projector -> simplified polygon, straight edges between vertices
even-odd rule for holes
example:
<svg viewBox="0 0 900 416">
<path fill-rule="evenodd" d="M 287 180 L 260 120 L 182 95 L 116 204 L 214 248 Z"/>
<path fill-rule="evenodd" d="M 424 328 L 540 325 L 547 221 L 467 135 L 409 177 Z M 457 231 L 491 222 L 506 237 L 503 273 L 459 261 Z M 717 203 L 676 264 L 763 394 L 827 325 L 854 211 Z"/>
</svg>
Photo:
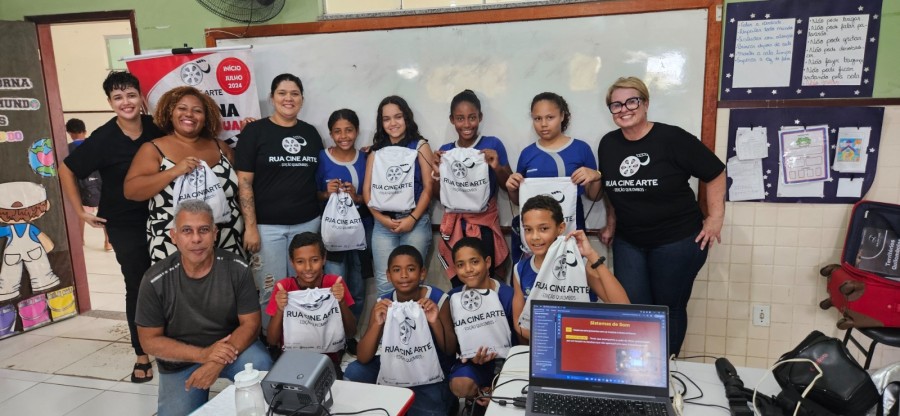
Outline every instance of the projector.
<svg viewBox="0 0 900 416">
<path fill-rule="evenodd" d="M 262 389 L 266 402 L 270 404 L 272 410 L 277 413 L 301 416 L 316 416 L 324 413 L 333 403 L 333 398 L 330 390 L 335 380 L 336 374 L 331 361 L 327 356 L 323 354 L 297 350 L 285 350 L 262 381 Z"/>
</svg>

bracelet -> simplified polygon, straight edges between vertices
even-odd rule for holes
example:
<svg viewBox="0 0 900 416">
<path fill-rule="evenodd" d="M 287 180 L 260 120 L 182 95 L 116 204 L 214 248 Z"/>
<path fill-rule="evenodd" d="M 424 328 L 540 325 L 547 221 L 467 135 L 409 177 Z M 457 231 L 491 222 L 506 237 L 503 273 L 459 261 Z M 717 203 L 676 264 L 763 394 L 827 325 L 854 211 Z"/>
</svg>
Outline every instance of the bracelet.
<svg viewBox="0 0 900 416">
<path fill-rule="evenodd" d="M 591 268 L 595 269 L 602 265 L 605 261 L 607 259 L 603 256 L 600 256 L 597 261 L 590 265 Z"/>
<path fill-rule="evenodd" d="M 411 216 L 414 220 L 415 221 L 417 222 L 418 221 L 418 217 L 417 219 L 411 212 L 409 215 L 410 218 Z"/>
</svg>

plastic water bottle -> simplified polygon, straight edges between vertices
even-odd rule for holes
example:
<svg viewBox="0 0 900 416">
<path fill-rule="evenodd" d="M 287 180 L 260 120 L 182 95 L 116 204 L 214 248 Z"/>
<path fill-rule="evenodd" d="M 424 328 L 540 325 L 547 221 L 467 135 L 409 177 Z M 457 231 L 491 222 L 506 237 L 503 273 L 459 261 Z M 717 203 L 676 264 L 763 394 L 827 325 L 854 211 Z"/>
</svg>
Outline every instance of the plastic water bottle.
<svg viewBox="0 0 900 416">
<path fill-rule="evenodd" d="M 265 416 L 267 408 L 260 382 L 261 382 L 260 372 L 254 369 L 252 363 L 247 363 L 244 370 L 236 374 L 234 378 L 236 390 L 235 393 L 235 403 L 237 416 Z"/>
</svg>

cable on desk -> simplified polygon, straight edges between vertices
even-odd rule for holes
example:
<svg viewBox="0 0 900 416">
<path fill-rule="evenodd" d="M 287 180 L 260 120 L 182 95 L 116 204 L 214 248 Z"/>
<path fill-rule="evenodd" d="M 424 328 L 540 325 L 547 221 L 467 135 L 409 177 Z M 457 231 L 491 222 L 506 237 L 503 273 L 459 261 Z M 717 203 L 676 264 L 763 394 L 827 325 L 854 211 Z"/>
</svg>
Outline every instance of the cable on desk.
<svg viewBox="0 0 900 416">
<path fill-rule="evenodd" d="M 354 412 L 350 412 L 330 413 L 326 408 L 326 412 L 328 415 L 335 416 L 340 416 L 355 415 L 360 414 L 366 412 L 374 411 L 378 411 L 379 410 L 384 411 L 387 416 L 391 416 L 387 409 L 381 408 L 369 408 L 371 409 L 366 409 Z"/>
<path fill-rule="evenodd" d="M 697 383 L 692 380 L 688 375 L 676 370 L 670 372 L 674 375 L 672 377 L 682 383 L 684 390 L 683 396 L 684 394 L 686 397 L 687 389 L 686 384 L 676 375 L 680 375 L 694 386 L 698 392 L 698 396 L 683 399 L 683 402 L 688 404 L 719 408 L 724 410 L 730 414 L 732 409 L 724 406 L 714 404 L 700 403 L 695 401 L 704 397 L 704 393 Z"/>
</svg>

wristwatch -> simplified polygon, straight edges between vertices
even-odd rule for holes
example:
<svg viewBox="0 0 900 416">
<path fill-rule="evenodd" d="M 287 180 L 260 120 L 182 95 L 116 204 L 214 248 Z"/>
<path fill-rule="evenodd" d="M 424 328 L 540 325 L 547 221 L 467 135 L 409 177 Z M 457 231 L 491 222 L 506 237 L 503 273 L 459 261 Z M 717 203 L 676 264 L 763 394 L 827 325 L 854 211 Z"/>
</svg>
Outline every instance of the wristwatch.
<svg viewBox="0 0 900 416">
<path fill-rule="evenodd" d="M 602 256 L 600 256 L 597 261 L 590 265 L 591 268 L 595 269 L 602 265 L 606 260 L 606 257 Z"/>
</svg>

